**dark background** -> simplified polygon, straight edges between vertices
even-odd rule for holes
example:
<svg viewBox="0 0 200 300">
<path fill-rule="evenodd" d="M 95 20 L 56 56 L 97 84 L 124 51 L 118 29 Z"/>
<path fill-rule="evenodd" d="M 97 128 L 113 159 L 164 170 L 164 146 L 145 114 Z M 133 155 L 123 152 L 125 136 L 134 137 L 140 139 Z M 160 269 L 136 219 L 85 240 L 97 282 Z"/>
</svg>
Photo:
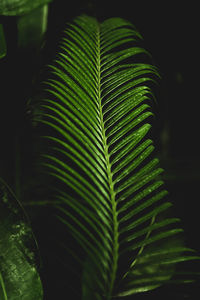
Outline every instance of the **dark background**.
<svg viewBox="0 0 200 300">
<path fill-rule="evenodd" d="M 61 33 L 65 26 L 66 22 L 83 13 L 93 15 L 101 21 L 107 18 L 116 16 L 125 18 L 132 22 L 140 32 L 144 39 L 143 46 L 153 55 L 153 62 L 159 69 L 162 78 L 155 90 L 158 105 L 155 109 L 156 119 L 154 123 L 154 138 L 158 155 L 161 161 L 161 166 L 165 168 L 165 173 L 164 177 L 176 215 L 182 219 L 182 223 L 185 230 L 186 241 L 189 246 L 200 252 L 199 230 L 200 226 L 199 209 L 200 160 L 199 125 L 199 70 L 200 66 L 199 55 L 199 7 L 198 2 L 189 5 L 187 1 L 179 2 L 159 1 L 129 1 L 89 1 L 85 0 L 81 1 L 74 0 L 70 1 L 55 0 L 49 6 L 49 23 L 45 39 L 46 41 L 41 54 L 31 51 L 19 53 L 16 60 L 17 39 L 16 18 L 12 17 L 4 17 L 3 22 L 7 31 L 8 56 L 0 62 L 1 90 L 0 130 L 1 134 L 1 146 L 0 150 L 1 162 L 1 176 L 15 189 L 14 175 L 16 171 L 16 138 L 19 128 L 23 128 L 20 139 L 28 142 L 31 138 L 28 134 L 28 126 L 26 122 L 26 103 L 33 90 L 32 79 L 38 80 L 40 71 L 54 56 Z M 25 153 L 17 160 L 28 160 Z"/>
</svg>

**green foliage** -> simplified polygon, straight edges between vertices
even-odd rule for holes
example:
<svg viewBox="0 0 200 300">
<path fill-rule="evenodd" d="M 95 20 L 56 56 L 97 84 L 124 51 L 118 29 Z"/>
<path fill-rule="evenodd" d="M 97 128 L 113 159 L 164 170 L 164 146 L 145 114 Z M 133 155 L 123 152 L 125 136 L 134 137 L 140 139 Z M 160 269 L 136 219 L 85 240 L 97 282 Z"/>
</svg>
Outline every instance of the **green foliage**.
<svg viewBox="0 0 200 300">
<path fill-rule="evenodd" d="M 48 5 L 44 5 L 18 18 L 17 29 L 18 27 L 18 43 L 19 47 L 25 48 L 25 49 L 31 46 L 35 48 L 39 48 L 44 37 L 44 34 L 47 28 L 47 27 Z"/>
<path fill-rule="evenodd" d="M 3 26 L 4 25 L 0 24 L 0 59 L 4 57 L 6 54 L 7 50 L 5 38 L 4 33 Z"/>
<path fill-rule="evenodd" d="M 190 254 L 192 250 L 184 247 L 179 236 L 183 229 L 178 225 L 179 219 L 166 216 L 166 212 L 172 205 L 166 199 L 167 192 L 164 187 L 161 175 L 163 171 L 153 153 L 154 147 L 150 135 L 153 93 L 150 86 L 159 75 L 157 69 L 148 63 L 149 53 L 138 45 L 141 36 L 131 23 L 119 18 L 109 19 L 100 24 L 96 19 L 86 16 L 80 16 L 67 26 L 56 58 L 51 66 L 51 76 L 46 83 L 47 96 L 39 103 L 34 121 L 44 126 L 43 142 L 48 144 L 47 152 L 42 154 L 41 162 L 46 172 L 55 178 L 55 186 L 59 187 L 55 194 L 57 217 L 63 223 L 84 252 L 82 279 L 82 299 L 110 299 L 114 296 L 124 296 L 151 290 L 164 283 L 187 282 L 189 278 L 179 279 L 176 275 L 176 263 L 199 258 Z"/>
<path fill-rule="evenodd" d="M 48 3 L 52 0 L 34 0 L 36 1 L 28 0 L 5 0 L 7 1 L 2 0 L 0 3 L 0 15 L 7 16 L 17 16 L 17 30 L 18 30 L 17 34 L 18 44 L 19 48 L 25 48 L 31 47 L 36 48 L 40 47 L 42 41 L 47 27 Z M 6 45 L 3 31 L 3 27 L 0 23 L 0 58 L 5 56 L 6 50 Z"/>
<path fill-rule="evenodd" d="M 8 188 L 0 180 L 0 255 L 0 300 L 16 299 L 29 300 L 43 299 L 43 291 L 40 279 L 36 265 L 36 258 L 35 254 L 37 250 L 34 238 L 29 224 L 22 208 Z"/>
<path fill-rule="evenodd" d="M 0 3 L 0 15 L 15 16 L 22 15 L 26 14 L 30 12 L 34 9 L 38 8 L 38 7 L 48 3 L 52 0 L 37 0 L 31 1 L 33 0 L 1 0 Z"/>
<path fill-rule="evenodd" d="M 0 296 L 2 300 L 7 300 L 8 299 L 7 294 L 5 287 L 4 281 L 2 276 L 0 272 Z"/>
</svg>

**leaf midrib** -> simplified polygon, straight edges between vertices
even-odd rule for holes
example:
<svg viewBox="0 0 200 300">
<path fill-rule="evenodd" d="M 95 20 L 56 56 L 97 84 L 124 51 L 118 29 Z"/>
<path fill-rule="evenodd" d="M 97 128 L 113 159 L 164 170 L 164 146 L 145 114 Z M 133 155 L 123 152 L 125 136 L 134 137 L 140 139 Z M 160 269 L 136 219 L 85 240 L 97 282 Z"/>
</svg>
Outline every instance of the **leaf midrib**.
<svg viewBox="0 0 200 300">
<path fill-rule="evenodd" d="M 97 33 L 97 69 L 98 77 L 97 75 L 98 80 L 97 87 L 97 94 L 99 106 L 100 119 L 102 131 L 102 138 L 105 158 L 106 166 L 106 170 L 108 178 L 108 182 L 110 194 L 110 198 L 112 210 L 113 230 L 113 253 L 112 257 L 113 261 L 112 262 L 110 276 L 110 280 L 108 294 L 108 299 L 110 299 L 111 298 L 114 285 L 116 276 L 118 262 L 119 252 L 119 234 L 118 227 L 119 227 L 117 215 L 117 210 L 116 193 L 114 189 L 114 184 L 113 177 L 110 160 L 109 149 L 107 141 L 106 132 L 104 122 L 102 106 L 101 87 L 101 49 L 100 27 L 98 24 Z"/>
</svg>

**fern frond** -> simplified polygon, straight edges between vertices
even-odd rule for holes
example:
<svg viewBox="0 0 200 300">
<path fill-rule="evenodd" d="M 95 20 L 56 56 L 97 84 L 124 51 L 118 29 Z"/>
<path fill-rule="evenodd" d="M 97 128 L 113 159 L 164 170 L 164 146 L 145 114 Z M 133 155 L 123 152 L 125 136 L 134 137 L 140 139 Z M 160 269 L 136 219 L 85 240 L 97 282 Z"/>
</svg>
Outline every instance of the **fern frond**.
<svg viewBox="0 0 200 300">
<path fill-rule="evenodd" d="M 42 101 L 40 122 L 52 130 L 52 134 L 44 137 L 51 143 L 49 153 L 43 154 L 45 167 L 62 185 L 63 189 L 57 192 L 57 197 L 63 205 L 57 205 L 59 213 L 58 218 L 63 222 L 85 252 L 86 257 L 83 272 L 83 299 L 111 299 L 114 295 L 123 296 L 152 289 L 171 280 L 173 271 L 170 265 L 198 257 L 181 254 L 190 251 L 177 243 L 170 243 L 170 239 L 175 237 L 183 231 L 177 224 L 179 219 L 162 217 L 162 213 L 172 205 L 164 199 L 167 193 L 159 176 L 163 171 L 157 159 L 153 157 L 154 145 L 148 134 L 151 127 L 150 120 L 153 114 L 151 110 L 153 95 L 148 83 L 154 82 L 158 74 L 157 68 L 148 63 L 140 62 L 143 57 L 149 56 L 148 52 L 137 45 L 141 36 L 131 23 L 119 18 L 112 18 L 100 24 L 96 19 L 86 16 L 80 16 L 67 26 L 57 57 L 51 66 L 51 78 L 46 82 L 48 96 Z M 163 271 L 158 264 L 159 259 L 165 267 Z M 148 265 L 150 272 L 144 268 Z"/>
</svg>

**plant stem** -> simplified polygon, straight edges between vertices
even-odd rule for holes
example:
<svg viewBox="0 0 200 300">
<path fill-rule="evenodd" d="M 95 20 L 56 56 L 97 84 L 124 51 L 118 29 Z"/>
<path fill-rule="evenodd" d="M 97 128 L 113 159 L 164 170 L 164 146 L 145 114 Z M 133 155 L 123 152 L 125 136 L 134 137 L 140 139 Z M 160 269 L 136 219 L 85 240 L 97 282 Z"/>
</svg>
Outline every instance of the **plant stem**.
<svg viewBox="0 0 200 300">
<path fill-rule="evenodd" d="M 20 163 L 21 163 L 20 160 L 21 160 L 20 157 L 20 143 L 18 133 L 15 138 L 15 179 L 14 180 L 15 184 L 15 190 L 16 198 L 19 199 L 20 199 L 20 180 L 21 182 L 20 178 L 21 176 Z"/>
<path fill-rule="evenodd" d="M 5 55 L 6 57 L 7 49 L 4 33 L 3 26 L 4 25 L 0 24 L 0 59 L 4 57 Z"/>
<path fill-rule="evenodd" d="M 112 208 L 113 230 L 113 257 L 112 255 L 113 260 L 111 268 L 110 278 L 109 289 L 107 299 L 111 299 L 116 276 L 117 269 L 118 263 L 118 256 L 119 256 L 118 252 L 119 246 L 118 240 L 119 238 L 118 229 L 119 223 L 118 225 L 117 210 L 116 195 L 114 189 L 113 175 L 112 173 L 110 160 L 109 149 L 107 141 L 106 132 L 104 124 L 104 121 L 102 108 L 101 87 L 101 63 L 100 42 L 100 28 L 98 28 L 97 37 L 97 47 L 98 51 L 97 60 L 98 82 L 98 96 L 99 104 L 100 116 L 102 132 L 102 136 L 104 151 L 105 159 L 107 170 L 106 170 L 108 178 L 108 182 L 110 191 L 110 199 Z"/>
<path fill-rule="evenodd" d="M 0 287 L 2 291 L 3 296 L 4 298 L 2 299 L 7 300 L 8 300 L 6 291 L 4 281 L 2 276 L 0 272 Z"/>
</svg>

